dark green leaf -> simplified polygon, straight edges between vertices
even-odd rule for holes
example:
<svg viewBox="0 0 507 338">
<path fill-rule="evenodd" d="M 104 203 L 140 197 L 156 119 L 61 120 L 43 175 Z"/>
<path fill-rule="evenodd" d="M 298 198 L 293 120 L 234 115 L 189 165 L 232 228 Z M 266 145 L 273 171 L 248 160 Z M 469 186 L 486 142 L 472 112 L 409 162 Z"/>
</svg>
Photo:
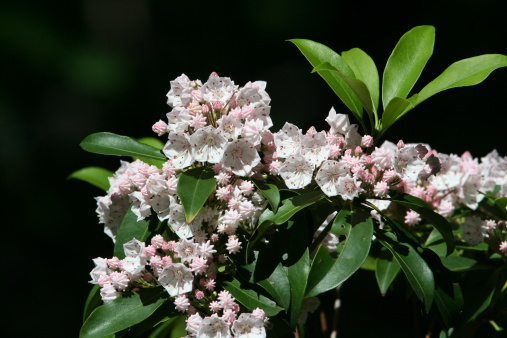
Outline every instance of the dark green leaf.
<svg viewBox="0 0 507 338">
<path fill-rule="evenodd" d="M 384 71 L 382 89 L 382 98 L 384 111 L 394 97 L 406 98 L 412 88 L 418 79 L 433 52 L 433 48 L 435 37 L 435 30 L 433 26 L 418 26 L 403 35 L 397 44 L 388 60 Z"/>
<path fill-rule="evenodd" d="M 305 296 L 305 290 L 307 285 L 309 270 L 310 272 L 310 264 L 308 248 L 307 248 L 304 253 L 296 263 L 292 265 L 287 267 L 287 274 L 290 285 L 290 297 L 291 301 L 290 310 L 290 319 L 291 327 L 295 328 L 299 316 L 302 303 Z"/>
<path fill-rule="evenodd" d="M 429 205 L 425 202 L 414 196 L 406 194 L 402 196 L 404 200 L 394 200 L 392 201 L 407 208 L 411 209 L 420 214 L 423 218 L 427 220 L 439 231 L 447 245 L 447 255 L 449 255 L 453 252 L 455 248 L 455 244 L 454 237 L 450 223 L 441 215 L 434 212 Z"/>
<path fill-rule="evenodd" d="M 441 288 L 437 287 L 435 291 L 434 299 L 441 318 L 446 328 L 448 329 L 454 326 L 463 308 L 463 298 L 461 290 L 459 284 L 453 284 L 449 294 Z"/>
<path fill-rule="evenodd" d="M 80 333 L 80 338 L 91 337 L 101 337 L 113 334 L 128 328 L 146 319 L 159 307 L 167 300 L 163 298 L 168 293 L 161 287 L 147 289 L 142 289 L 138 292 L 129 295 L 124 297 L 120 297 L 95 309 L 82 326 Z"/>
<path fill-rule="evenodd" d="M 447 268 L 452 271 L 460 271 L 467 270 L 472 268 L 478 263 L 476 260 L 469 258 L 460 256 L 456 254 L 455 256 L 454 254 L 447 257 L 443 257 L 441 258 L 442 262 L 443 265 Z"/>
<path fill-rule="evenodd" d="M 171 318 L 157 326 L 154 329 L 147 338 L 177 338 L 185 336 L 187 332 L 185 329 L 186 325 L 185 320 L 185 315 L 181 315 L 176 317 Z"/>
<path fill-rule="evenodd" d="M 108 191 L 110 186 L 109 177 L 113 177 L 114 173 L 106 169 L 98 167 L 87 167 L 74 172 L 68 176 L 68 179 L 72 179 L 72 178 L 81 180 L 91 184 L 105 191 Z"/>
<path fill-rule="evenodd" d="M 88 136 L 79 144 L 83 149 L 89 152 L 106 155 L 128 156 L 153 159 L 157 160 L 166 161 L 166 157 L 157 149 L 151 146 L 139 142 L 129 137 L 106 132 L 100 132 Z"/>
<path fill-rule="evenodd" d="M 433 301 L 435 284 L 432 270 L 416 250 L 411 245 L 399 241 L 399 240 L 395 233 L 378 230 L 376 232 L 376 236 L 380 243 L 390 251 L 403 270 L 412 288 L 417 296 L 425 305 L 426 313 L 430 310 Z"/>
<path fill-rule="evenodd" d="M 277 306 L 275 302 L 268 298 L 249 288 L 251 285 L 244 285 L 237 280 L 236 278 L 231 281 L 226 281 L 224 284 L 224 289 L 230 292 L 234 298 L 244 306 L 251 311 L 258 307 L 265 311 L 266 316 L 271 317 L 276 315 L 284 309 Z"/>
<path fill-rule="evenodd" d="M 330 64 L 347 77 L 354 78 L 354 73 L 343 59 L 338 54 L 328 47 L 319 43 L 310 40 L 298 39 L 288 40 L 295 44 L 310 63 L 314 67 L 326 62 Z M 362 114 L 362 106 L 359 99 L 340 76 L 327 72 L 319 72 L 319 74 L 328 84 L 336 94 L 354 114 L 363 125 Z"/>
<path fill-rule="evenodd" d="M 452 64 L 440 75 L 423 88 L 418 94 L 417 100 L 412 100 L 415 106 L 419 104 L 430 97 L 442 91 L 453 88 L 476 85 L 480 83 L 484 80 L 495 70 L 507 66 L 507 56 L 499 54 L 487 54 L 462 60 Z"/>
<path fill-rule="evenodd" d="M 361 267 L 369 253 L 373 232 L 373 223 L 371 218 L 359 213 L 355 214 L 347 210 L 341 210 L 337 215 L 333 223 L 333 227 L 331 231 L 338 236 L 346 236 L 345 243 L 341 244 L 342 248 L 338 258 L 331 257 L 326 247 L 322 246 L 319 248 L 312 263 L 306 291 L 306 297 L 312 297 L 334 288 L 342 283 Z"/>
<path fill-rule="evenodd" d="M 270 276 L 266 279 L 257 283 L 270 294 L 276 302 L 280 306 L 285 309 L 288 309 L 290 304 L 290 287 L 289 280 L 287 274 L 287 268 L 280 264 L 278 265 Z"/>
<path fill-rule="evenodd" d="M 407 112 L 414 107 L 410 101 L 406 99 L 399 97 L 394 97 L 388 104 L 383 113 L 381 121 L 381 132 L 384 132 L 393 124 Z"/>
<path fill-rule="evenodd" d="M 156 216 L 153 216 L 148 219 L 138 221 L 137 214 L 136 216 L 130 207 L 123 219 L 118 231 L 114 247 L 114 255 L 120 259 L 125 258 L 125 255 L 123 245 L 135 238 L 136 239 L 142 242 L 146 241 L 158 229 L 161 224 Z"/>
<path fill-rule="evenodd" d="M 379 80 L 379 75 L 375 64 L 371 57 L 359 48 L 353 48 L 348 51 L 344 51 L 341 55 L 343 59 L 349 66 L 352 70 L 356 79 L 361 80 L 367 87 L 371 96 L 374 108 L 373 111 L 377 111 L 378 107 L 380 91 Z"/>
<path fill-rule="evenodd" d="M 395 278 L 398 274 L 400 270 L 400 266 L 390 253 L 386 250 L 381 250 L 381 256 L 377 257 L 375 269 L 375 274 L 376 278 L 381 294 L 384 295 L 386 294 L 389 287 Z"/>
<path fill-rule="evenodd" d="M 197 167 L 181 173 L 179 177 L 177 188 L 177 193 L 183 206 L 187 223 L 191 223 L 192 221 L 197 215 L 210 195 L 212 194 L 216 186 L 216 180 L 214 176 L 214 172 L 208 167 Z"/>
<path fill-rule="evenodd" d="M 83 314 L 83 322 L 86 320 L 93 311 L 96 308 L 102 304 L 102 300 L 100 294 L 100 286 L 97 284 L 92 287 L 92 288 L 86 300 L 84 309 Z"/>
<path fill-rule="evenodd" d="M 151 146 L 157 149 L 162 150 L 164 146 L 164 145 L 159 139 L 151 137 L 146 137 L 138 139 L 138 142 Z M 168 160 L 165 159 L 163 160 L 145 159 L 143 161 L 151 165 L 154 165 L 158 167 L 158 168 L 162 168 L 163 164 Z M 136 159 L 138 158 L 133 158 Z"/>
<path fill-rule="evenodd" d="M 371 117 L 374 111 L 375 111 L 371 96 L 368 88 L 364 82 L 353 77 L 348 77 L 344 75 L 340 72 L 328 62 L 325 62 L 313 68 L 312 73 L 317 72 L 322 73 L 327 71 L 328 72 L 333 73 L 341 77 L 350 88 L 354 92 L 361 102 L 361 103 Z"/>
<path fill-rule="evenodd" d="M 258 180 L 253 180 L 253 181 L 258 189 L 262 194 L 268 201 L 273 211 L 273 212 L 277 212 L 278 206 L 280 202 L 280 194 L 279 190 L 277 186 L 273 184 L 268 184 L 262 181 Z"/>
<path fill-rule="evenodd" d="M 315 203 L 326 196 L 319 190 L 304 193 L 287 199 L 282 202 L 283 204 L 276 213 L 271 221 L 275 224 L 279 225 L 284 223 L 291 218 L 294 214 L 303 209 Z"/>
</svg>

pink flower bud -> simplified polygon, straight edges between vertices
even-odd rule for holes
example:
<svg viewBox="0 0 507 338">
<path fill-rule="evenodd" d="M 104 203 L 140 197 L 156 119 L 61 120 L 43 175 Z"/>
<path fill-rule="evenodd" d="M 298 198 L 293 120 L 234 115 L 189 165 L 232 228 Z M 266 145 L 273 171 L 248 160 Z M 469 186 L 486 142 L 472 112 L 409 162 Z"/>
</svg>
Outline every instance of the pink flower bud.
<svg viewBox="0 0 507 338">
<path fill-rule="evenodd" d="M 401 140 L 399 140 L 397 144 L 397 147 L 400 149 L 405 147 L 405 145 L 403 141 Z"/>
<path fill-rule="evenodd" d="M 161 136 L 167 132 L 168 125 L 167 127 L 167 125 L 164 121 L 160 120 L 152 126 L 152 130 L 159 136 Z"/>
<path fill-rule="evenodd" d="M 373 146 L 373 137 L 369 135 L 365 135 L 364 137 L 363 135 L 361 142 L 361 146 L 366 148 L 369 147 Z"/>
</svg>

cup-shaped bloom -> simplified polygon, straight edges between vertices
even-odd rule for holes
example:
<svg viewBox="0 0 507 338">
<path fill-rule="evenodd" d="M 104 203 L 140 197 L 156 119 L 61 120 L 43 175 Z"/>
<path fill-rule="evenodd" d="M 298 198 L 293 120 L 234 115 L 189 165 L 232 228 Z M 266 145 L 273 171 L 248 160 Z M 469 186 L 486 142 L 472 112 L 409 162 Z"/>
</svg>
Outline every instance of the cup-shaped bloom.
<svg viewBox="0 0 507 338">
<path fill-rule="evenodd" d="M 303 158 L 300 154 L 288 157 L 282 166 L 279 171 L 280 175 L 284 180 L 288 188 L 292 189 L 296 189 L 303 188 L 311 182 L 314 170 L 314 166 Z"/>
<path fill-rule="evenodd" d="M 174 296 L 186 293 L 192 291 L 194 277 L 190 269 L 181 263 L 171 263 L 163 269 L 159 276 L 158 280 L 162 286 L 166 289 L 170 296 Z"/>
</svg>

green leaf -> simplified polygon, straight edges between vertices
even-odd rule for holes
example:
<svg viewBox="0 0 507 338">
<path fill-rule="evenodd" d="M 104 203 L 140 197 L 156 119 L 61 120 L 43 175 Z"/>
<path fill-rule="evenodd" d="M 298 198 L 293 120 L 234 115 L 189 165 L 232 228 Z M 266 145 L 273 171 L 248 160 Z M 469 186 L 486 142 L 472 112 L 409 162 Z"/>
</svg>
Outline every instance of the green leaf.
<svg viewBox="0 0 507 338">
<path fill-rule="evenodd" d="M 125 258 L 125 255 L 123 245 L 135 238 L 136 239 L 142 242 L 146 241 L 160 226 L 161 224 L 157 217 L 153 215 L 148 219 L 138 221 L 137 214 L 136 216 L 130 207 L 123 219 L 118 231 L 114 247 L 114 255 L 120 259 Z"/>
<path fill-rule="evenodd" d="M 86 320 L 93 311 L 96 308 L 102 304 L 102 299 L 100 295 L 100 286 L 97 284 L 92 287 L 86 300 L 84 309 L 83 314 L 83 322 Z"/>
<path fill-rule="evenodd" d="M 382 250 L 380 256 L 376 258 L 375 273 L 376 278 L 380 291 L 383 296 L 386 294 L 388 289 L 398 274 L 400 270 L 400 266 L 390 253 L 386 250 Z"/>
<path fill-rule="evenodd" d="M 423 88 L 418 94 L 417 100 L 413 100 L 414 105 L 417 105 L 432 96 L 440 92 L 448 89 L 475 85 L 480 83 L 484 80 L 495 70 L 507 66 L 507 56 L 499 54 L 487 54 L 462 60 L 452 64 L 440 75 Z"/>
<path fill-rule="evenodd" d="M 271 220 L 273 223 L 278 225 L 284 223 L 291 218 L 294 214 L 303 209 L 315 203 L 326 196 L 319 190 L 315 190 L 298 195 L 287 199 L 282 202 L 283 204 L 278 210 Z"/>
<path fill-rule="evenodd" d="M 447 255 L 449 255 L 455 250 L 455 246 L 454 235 L 450 224 L 442 215 L 435 213 L 427 203 L 416 197 L 408 194 L 404 194 L 403 197 L 404 201 L 400 200 L 394 200 L 392 201 L 407 208 L 409 208 L 420 214 L 424 219 L 426 219 L 439 231 L 447 245 Z"/>
<path fill-rule="evenodd" d="M 184 209 L 186 220 L 186 222 L 190 224 L 197 215 L 210 195 L 212 194 L 216 186 L 216 181 L 213 170 L 207 167 L 199 167 L 190 169 L 181 173 L 179 177 L 177 188 L 177 193 L 180 199 Z"/>
<path fill-rule="evenodd" d="M 159 139 L 152 137 L 146 137 L 138 139 L 138 142 L 151 146 L 159 150 L 163 149 L 164 145 Z M 167 161 L 166 159 L 162 160 L 146 159 L 144 159 L 144 162 L 148 163 L 148 164 L 157 166 L 158 168 L 162 168 L 163 164 Z M 134 160 L 139 158 L 137 158 L 135 156 Z"/>
<path fill-rule="evenodd" d="M 352 70 L 356 79 L 361 80 L 366 86 L 371 96 L 371 100 L 373 103 L 373 111 L 377 111 L 379 102 L 380 89 L 379 80 L 379 75 L 375 64 L 371 57 L 359 48 L 353 48 L 348 51 L 344 51 L 341 55 L 343 59 L 349 66 Z"/>
<path fill-rule="evenodd" d="M 323 246 L 319 247 L 312 263 L 306 291 L 306 297 L 312 297 L 334 288 L 342 283 L 361 267 L 369 253 L 373 232 L 373 223 L 371 218 L 359 213 L 354 213 L 347 210 L 341 210 L 335 218 L 331 232 L 338 236 L 346 236 L 345 243 L 340 243 L 341 249 L 338 258 L 334 258 L 328 253 L 328 249 Z"/>
<path fill-rule="evenodd" d="M 394 97 L 406 98 L 421 74 L 426 64 L 433 52 L 433 48 L 435 37 L 435 30 L 433 26 L 418 26 L 403 35 L 395 47 L 387 62 L 383 75 L 382 94 L 382 98 L 384 111 Z"/>
<path fill-rule="evenodd" d="M 325 62 L 329 62 L 334 67 L 344 75 L 351 78 L 354 78 L 354 73 L 343 59 L 338 54 L 328 47 L 322 44 L 310 40 L 300 39 L 291 39 L 290 42 L 294 43 L 310 63 L 314 67 L 315 67 Z M 328 84 L 340 99 L 356 117 L 363 125 L 362 114 L 362 106 L 360 101 L 351 89 L 339 75 L 326 72 L 319 72 L 319 74 Z"/>
<path fill-rule="evenodd" d="M 393 124 L 407 112 L 414 107 L 412 103 L 408 100 L 400 97 L 393 97 L 385 109 L 381 121 L 381 132 L 384 132 Z"/>
<path fill-rule="evenodd" d="M 187 333 L 185 329 L 186 325 L 185 321 L 186 317 L 183 315 L 171 318 L 166 321 L 155 327 L 148 337 L 149 338 L 177 338 L 185 336 Z"/>
<path fill-rule="evenodd" d="M 96 308 L 84 323 L 80 333 L 80 338 L 93 337 L 101 337 L 114 334 L 130 327 L 146 319 L 159 307 L 167 300 L 163 298 L 168 293 L 161 287 L 155 288 L 143 289 L 124 297 L 121 296 L 110 302 Z"/>
<path fill-rule="evenodd" d="M 329 72 L 335 74 L 342 78 L 345 82 L 356 95 L 361 102 L 361 103 L 370 116 L 373 116 L 374 107 L 370 93 L 368 88 L 363 81 L 357 79 L 353 77 L 348 77 L 344 75 L 329 63 L 329 62 L 325 62 L 313 68 L 312 72 L 320 72 L 318 73 Z"/>
<path fill-rule="evenodd" d="M 89 152 L 106 155 L 128 156 L 133 157 L 146 158 L 164 161 L 168 159 L 157 149 L 151 146 L 139 142 L 129 137 L 106 132 L 100 132 L 88 136 L 79 144 L 83 149 Z"/>
<path fill-rule="evenodd" d="M 270 295 L 276 302 L 280 306 L 285 309 L 288 309 L 290 305 L 290 287 L 289 280 L 287 274 L 287 268 L 282 265 L 283 264 L 279 264 L 268 278 L 257 283 L 260 286 L 267 291 Z"/>
<path fill-rule="evenodd" d="M 457 255 L 451 255 L 447 257 L 441 257 L 442 264 L 447 268 L 452 271 L 461 271 L 468 270 L 474 267 L 478 263 L 476 260 L 469 258 L 460 256 L 456 254 Z"/>
<path fill-rule="evenodd" d="M 290 310 L 290 321 L 291 327 L 295 328 L 298 320 L 302 304 L 304 297 L 308 279 L 308 275 L 310 270 L 309 252 L 307 247 L 304 253 L 296 263 L 292 265 L 287 268 L 287 275 L 289 280 L 290 286 L 290 297 L 291 301 Z"/>
<path fill-rule="evenodd" d="M 278 206 L 280 202 L 280 194 L 279 190 L 277 186 L 273 184 L 268 184 L 263 181 L 254 179 L 253 181 L 257 188 L 268 201 L 273 211 L 273 212 L 277 212 Z"/>
<path fill-rule="evenodd" d="M 251 311 L 258 307 L 265 311 L 266 316 L 271 317 L 276 315 L 284 309 L 277 306 L 275 302 L 268 298 L 249 288 L 253 285 L 244 284 L 240 283 L 236 278 L 231 281 L 226 281 L 224 284 L 224 289 L 230 292 L 233 297 L 244 306 Z"/>
<path fill-rule="evenodd" d="M 113 177 L 114 173 L 106 169 L 98 167 L 87 167 L 82 169 L 81 169 L 74 172 L 68 176 L 68 179 L 72 179 L 72 178 L 81 180 L 91 184 L 105 191 L 108 191 L 110 186 L 109 177 Z"/>
<path fill-rule="evenodd" d="M 433 301 L 435 284 L 432 270 L 414 247 L 406 243 L 400 242 L 395 234 L 391 232 L 386 232 L 379 229 L 376 232 L 376 236 L 380 243 L 391 252 L 405 274 L 416 295 L 425 305 L 426 312 L 429 312 Z"/>
<path fill-rule="evenodd" d="M 453 284 L 451 289 L 449 293 L 445 292 L 442 288 L 438 287 L 436 288 L 434 297 L 437 308 L 440 313 L 440 317 L 444 324 L 447 329 L 453 327 L 461 312 L 463 308 L 463 296 L 459 284 Z"/>
</svg>

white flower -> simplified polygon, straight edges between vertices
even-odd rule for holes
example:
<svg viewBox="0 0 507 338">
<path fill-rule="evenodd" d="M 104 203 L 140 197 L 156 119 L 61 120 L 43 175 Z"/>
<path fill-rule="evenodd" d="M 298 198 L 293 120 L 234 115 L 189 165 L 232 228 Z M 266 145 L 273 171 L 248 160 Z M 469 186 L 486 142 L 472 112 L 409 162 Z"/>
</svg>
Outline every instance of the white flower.
<svg viewBox="0 0 507 338">
<path fill-rule="evenodd" d="M 211 74 L 208 80 L 200 89 L 204 100 L 213 104 L 216 102 L 220 102 L 225 106 L 232 97 L 234 93 L 235 89 L 234 83 L 228 78 L 224 77 L 220 77 L 215 74 Z"/>
<path fill-rule="evenodd" d="M 218 337 L 223 338 L 230 338 L 231 336 L 230 332 L 229 325 L 226 321 L 219 317 L 215 314 L 213 314 L 209 317 L 205 317 L 202 321 L 197 334 L 197 337 L 202 338 L 214 338 Z"/>
<path fill-rule="evenodd" d="M 242 313 L 238 318 L 232 325 L 232 331 L 235 338 L 262 338 L 266 336 L 263 319 L 250 313 Z"/>
<path fill-rule="evenodd" d="M 167 95 L 167 105 L 174 107 L 181 106 L 185 106 L 191 102 L 191 95 L 192 90 L 191 83 L 190 79 L 184 74 L 183 74 L 171 82 L 171 88 Z"/>
<path fill-rule="evenodd" d="M 195 161 L 191 153 L 191 147 L 189 141 L 188 134 L 181 132 L 174 132 L 169 134 L 169 139 L 163 148 L 163 152 L 169 160 L 171 160 L 172 164 L 175 169 L 182 169 L 191 165 Z"/>
<path fill-rule="evenodd" d="M 311 182 L 314 169 L 314 166 L 306 161 L 301 155 L 295 155 L 287 158 L 282 166 L 279 171 L 280 175 L 284 180 L 288 188 L 292 189 L 296 189 L 303 188 Z"/>
<path fill-rule="evenodd" d="M 177 132 L 175 131 L 183 132 L 187 131 L 191 118 L 189 110 L 185 108 L 181 107 L 176 107 L 170 112 L 166 114 L 168 119 L 168 123 L 167 128 L 169 132 Z"/>
<path fill-rule="evenodd" d="M 97 284 L 101 275 L 105 275 L 109 273 L 111 271 L 108 267 L 106 259 L 99 257 L 94 259 L 93 260 L 95 266 L 91 272 L 90 271 L 90 275 L 92 279 L 89 283 L 96 284 Z"/>
<path fill-rule="evenodd" d="M 302 152 L 301 152 L 306 161 L 315 166 L 318 166 L 329 157 L 330 152 L 330 148 L 327 142 L 326 136 L 322 133 L 316 133 L 312 134 L 306 134 L 302 139 L 302 145 L 301 143 Z"/>
<path fill-rule="evenodd" d="M 108 283 L 107 283 L 100 289 L 100 293 L 103 303 L 108 303 L 117 298 L 120 294 L 112 284 Z"/>
<path fill-rule="evenodd" d="M 261 143 L 261 139 L 263 134 L 264 126 L 263 122 L 259 119 L 257 119 L 247 120 L 243 128 L 241 135 L 243 138 L 247 139 L 255 145 L 259 145 Z"/>
<path fill-rule="evenodd" d="M 344 176 L 346 177 L 340 177 L 338 180 L 337 189 L 338 193 L 343 199 L 347 200 L 351 200 L 354 198 L 359 196 L 359 192 L 363 191 L 360 187 L 361 182 L 357 181 L 356 178 L 348 176 Z"/>
<path fill-rule="evenodd" d="M 260 162 L 260 158 L 257 151 L 254 146 L 251 142 L 245 139 L 238 139 L 228 144 L 225 149 L 222 161 L 223 168 L 231 171 L 235 174 L 239 176 L 247 176 L 253 168 Z"/>
<path fill-rule="evenodd" d="M 192 154 L 195 160 L 201 162 L 218 163 L 221 161 L 224 151 L 224 147 L 227 142 L 225 138 L 219 134 L 215 128 L 211 126 L 207 126 L 198 130 L 190 136 L 190 143 L 192 150 Z"/>
<path fill-rule="evenodd" d="M 198 250 L 198 246 L 191 240 L 184 239 L 180 239 L 180 241 L 175 250 L 181 260 L 182 263 L 187 262 L 191 262 L 194 257 L 197 256 Z"/>
<path fill-rule="evenodd" d="M 186 293 L 192 291 L 193 287 L 193 283 L 194 277 L 190 269 L 181 263 L 169 263 L 161 272 L 159 276 L 158 280 L 162 286 L 166 289 L 170 296 L 174 296 Z"/>
<path fill-rule="evenodd" d="M 330 131 L 333 135 L 334 134 L 338 133 L 344 135 L 346 134 L 350 126 L 350 121 L 349 123 L 348 115 L 344 114 L 337 114 L 334 108 L 332 107 L 329 112 L 328 117 L 324 120 L 331 126 Z"/>
<path fill-rule="evenodd" d="M 242 122 L 239 118 L 232 115 L 223 115 L 217 122 L 218 126 L 218 132 L 226 138 L 231 139 L 237 139 L 241 133 L 243 126 Z"/>
<path fill-rule="evenodd" d="M 336 161 L 328 160 L 323 163 L 321 167 L 318 171 L 315 179 L 317 183 L 324 193 L 329 197 L 338 195 L 338 180 L 339 178 L 347 175 L 347 170 L 345 165 Z"/>
<path fill-rule="evenodd" d="M 292 155 L 296 155 L 300 153 L 301 149 L 301 145 L 303 136 L 301 130 L 296 126 L 290 123 L 286 122 L 283 128 L 278 132 L 274 134 L 274 141 L 276 148 L 277 156 L 280 158 L 286 158 Z"/>
<path fill-rule="evenodd" d="M 193 236 L 192 230 L 190 226 L 186 222 L 185 214 L 182 205 L 177 202 L 176 198 L 169 196 L 170 204 L 170 211 L 168 219 L 168 223 L 172 230 L 181 238 L 188 238 Z"/>
</svg>

